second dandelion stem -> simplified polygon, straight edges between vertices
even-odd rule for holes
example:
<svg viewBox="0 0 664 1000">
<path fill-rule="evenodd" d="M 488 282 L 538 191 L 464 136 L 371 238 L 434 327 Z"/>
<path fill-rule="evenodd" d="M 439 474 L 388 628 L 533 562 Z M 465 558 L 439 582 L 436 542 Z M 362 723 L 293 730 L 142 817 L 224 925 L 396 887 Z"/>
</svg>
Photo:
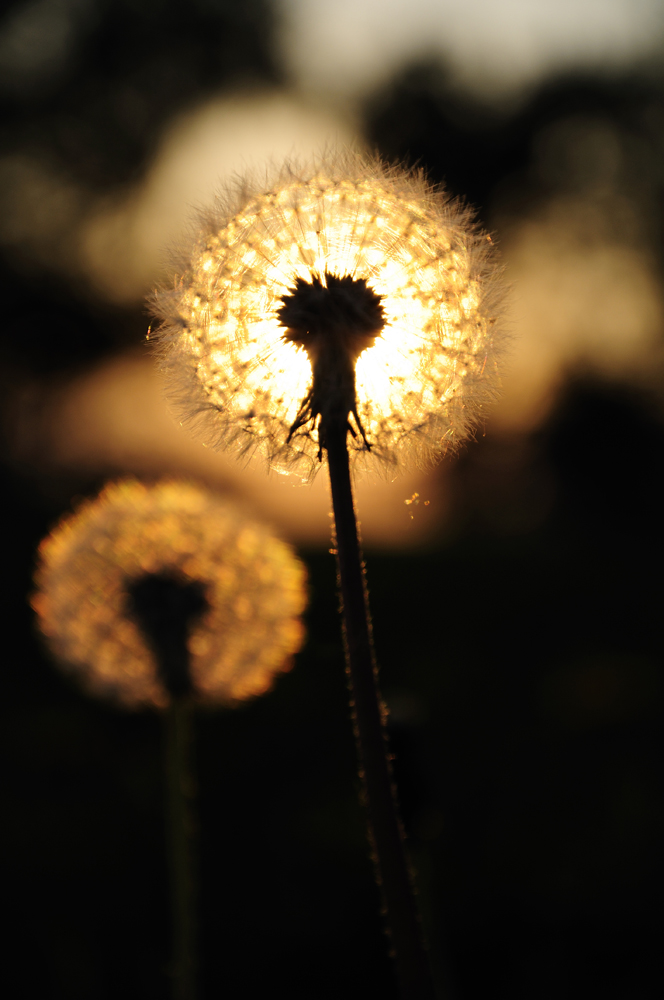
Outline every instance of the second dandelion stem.
<svg viewBox="0 0 664 1000">
<path fill-rule="evenodd" d="M 160 678 L 172 701 L 165 713 L 165 752 L 167 796 L 167 827 L 172 909 L 172 953 L 171 978 L 173 1000 L 196 1000 L 196 916 L 194 848 L 194 784 L 191 766 L 193 725 L 192 685 L 187 639 L 193 622 L 208 606 L 201 583 L 183 580 L 163 572 L 145 575 L 129 584 L 130 607 L 154 653 Z"/>
<path fill-rule="evenodd" d="M 328 460 L 336 534 L 336 545 L 347 663 L 354 706 L 354 723 L 369 823 L 369 829 L 386 910 L 387 922 L 403 1000 L 432 1000 L 435 996 L 405 848 L 403 829 L 399 818 L 388 752 L 383 709 L 379 690 L 363 564 L 353 498 L 347 443 L 348 424 L 346 418 L 328 424 L 325 442 Z"/>
<path fill-rule="evenodd" d="M 196 1000 L 196 954 L 195 889 L 193 847 L 193 781 L 191 768 L 193 711 L 191 703 L 185 698 L 174 699 L 165 714 L 165 737 L 168 821 L 168 844 L 172 907 L 172 961 L 171 972 L 173 1000 Z"/>
</svg>

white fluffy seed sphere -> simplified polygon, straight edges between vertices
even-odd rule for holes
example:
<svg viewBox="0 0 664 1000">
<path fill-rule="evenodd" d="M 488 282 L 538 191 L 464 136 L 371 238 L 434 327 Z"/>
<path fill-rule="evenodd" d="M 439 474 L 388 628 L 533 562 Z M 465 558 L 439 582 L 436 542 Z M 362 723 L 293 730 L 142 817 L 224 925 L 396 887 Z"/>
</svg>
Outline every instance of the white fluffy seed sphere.
<svg viewBox="0 0 664 1000">
<path fill-rule="evenodd" d="M 263 525 L 249 519 L 233 505 L 191 484 L 164 482 L 151 486 L 130 479 L 108 485 L 95 500 L 84 503 L 74 514 L 64 519 L 40 545 L 32 602 L 40 626 L 61 665 L 91 693 L 110 698 L 126 706 L 166 707 L 169 700 L 152 651 L 129 610 L 128 587 L 149 574 L 167 573 L 184 582 L 201 586 L 208 607 L 192 628 L 188 643 L 191 678 L 195 697 L 202 702 L 230 704 L 266 691 L 277 673 L 287 670 L 304 637 L 300 616 L 305 606 L 305 570 L 289 548 Z"/>
<path fill-rule="evenodd" d="M 350 153 L 324 158 L 307 168 L 288 164 L 269 185 L 247 183 L 228 193 L 203 218 L 191 245 L 180 253 L 174 287 L 157 292 L 153 303 L 162 322 L 156 338 L 168 393 L 180 416 L 209 446 L 230 448 L 243 455 L 260 452 L 272 468 L 310 478 L 319 466 L 316 428 L 307 423 L 292 429 L 313 380 L 308 353 L 285 337 L 278 313 L 298 281 L 311 283 L 328 275 L 361 281 L 380 298 L 385 323 L 374 343 L 360 354 L 356 366 L 357 415 L 366 434 L 350 440 L 354 464 L 386 465 L 392 470 L 433 461 L 464 438 L 482 416 L 484 404 L 495 395 L 503 336 L 496 321 L 502 284 L 491 241 L 472 221 L 472 213 L 429 185 L 423 176 Z"/>
</svg>

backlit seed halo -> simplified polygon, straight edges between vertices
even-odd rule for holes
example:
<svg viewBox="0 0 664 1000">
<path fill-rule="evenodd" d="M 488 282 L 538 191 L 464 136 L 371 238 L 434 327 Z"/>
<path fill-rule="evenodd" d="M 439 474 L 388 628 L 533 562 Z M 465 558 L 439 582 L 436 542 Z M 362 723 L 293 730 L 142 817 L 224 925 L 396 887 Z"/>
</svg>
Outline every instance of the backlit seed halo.
<svg viewBox="0 0 664 1000">
<path fill-rule="evenodd" d="M 279 672 L 287 670 L 304 637 L 300 616 L 305 604 L 305 571 L 288 546 L 263 525 L 246 517 L 236 506 L 192 484 L 165 482 L 149 485 L 125 479 L 107 486 L 96 499 L 84 503 L 74 514 L 64 519 L 40 545 L 35 581 L 37 588 L 31 599 L 40 626 L 61 665 L 91 693 L 131 706 L 165 707 L 170 699 L 160 680 L 153 653 L 128 610 L 127 584 L 144 576 L 166 572 L 183 581 L 202 584 L 209 608 L 193 626 L 189 641 L 190 665 L 195 696 L 202 702 L 228 704 L 265 692 Z"/>
<path fill-rule="evenodd" d="M 386 461 L 391 469 L 427 463 L 461 440 L 481 415 L 483 404 L 495 394 L 501 335 L 495 322 L 500 294 L 499 272 L 489 239 L 473 224 L 470 212 L 433 189 L 421 175 L 394 169 L 355 153 L 323 158 L 308 169 L 288 165 L 264 191 L 246 185 L 218 203 L 203 220 L 194 244 L 179 255 L 179 278 L 172 289 L 158 292 L 153 300 L 162 323 L 158 336 L 161 363 L 170 396 L 180 415 L 209 445 L 262 454 L 272 468 L 310 478 L 318 466 L 318 443 L 314 428 L 304 424 L 291 433 L 302 403 L 311 389 L 312 369 L 305 350 L 285 338 L 280 312 L 299 281 L 310 283 L 329 275 L 363 281 L 380 300 L 386 322 L 373 344 L 360 354 L 356 367 L 357 412 L 372 449 L 368 450 L 361 436 L 351 441 L 354 461 L 369 465 Z"/>
</svg>

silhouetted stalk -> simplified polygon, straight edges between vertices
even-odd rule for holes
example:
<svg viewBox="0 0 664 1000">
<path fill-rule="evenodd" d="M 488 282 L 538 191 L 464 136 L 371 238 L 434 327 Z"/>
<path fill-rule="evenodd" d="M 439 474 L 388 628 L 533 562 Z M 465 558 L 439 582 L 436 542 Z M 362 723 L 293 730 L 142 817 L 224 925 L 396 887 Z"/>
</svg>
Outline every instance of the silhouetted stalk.
<svg viewBox="0 0 664 1000">
<path fill-rule="evenodd" d="M 263 191 L 248 181 L 237 185 L 208 212 L 181 259 L 183 271 L 153 299 L 162 321 L 158 335 L 161 366 L 182 420 L 191 422 L 209 445 L 262 453 L 272 469 L 312 476 L 324 450 L 329 456 L 349 671 L 355 702 L 356 728 L 371 829 L 403 994 L 410 1000 L 434 996 L 393 792 L 377 685 L 361 559 L 351 491 L 346 437 L 350 420 L 373 460 L 401 470 L 439 456 L 469 433 L 495 391 L 503 336 L 497 319 L 502 287 L 490 237 L 475 226 L 470 210 L 429 185 L 421 172 L 410 173 L 349 151 L 326 155 L 309 164 L 288 163 Z M 305 371 L 300 351 L 307 352 L 312 377 L 304 396 Z M 356 380 L 356 366 L 362 355 L 362 377 Z"/>
<path fill-rule="evenodd" d="M 164 744 L 167 800 L 167 844 L 171 894 L 172 948 L 171 971 L 173 1000 L 196 1000 L 196 910 L 194 864 L 194 809 L 195 787 L 192 771 L 193 714 L 192 687 L 187 639 L 193 622 L 207 606 L 202 584 L 197 581 L 186 582 L 165 572 L 149 574 L 132 582 L 128 588 L 131 608 L 155 655 L 158 674 L 171 699 L 165 713 L 165 735 Z"/>
<path fill-rule="evenodd" d="M 31 599 L 41 627 L 58 659 L 95 695 L 108 696 L 127 707 L 147 706 L 163 710 L 164 810 L 172 924 L 172 994 L 175 1000 L 194 1000 L 197 950 L 195 792 L 192 773 L 194 706 L 202 702 L 229 705 L 265 692 L 275 675 L 288 668 L 304 637 L 300 615 L 306 604 L 304 569 L 288 547 L 230 503 L 190 484 L 167 481 L 150 485 L 130 479 L 108 484 L 94 501 L 83 503 L 72 517 L 66 517 L 40 545 L 35 581 L 38 589 Z M 196 683 L 192 674 L 189 640 L 197 636 Z"/>
<path fill-rule="evenodd" d="M 194 782 L 192 772 L 193 734 L 193 708 L 187 698 L 175 698 L 165 713 L 165 748 L 167 791 L 167 824 L 171 898 L 172 928 L 172 961 L 171 966 L 173 1000 L 196 1000 L 196 898 L 194 870 Z"/>
<path fill-rule="evenodd" d="M 325 443 L 328 459 L 336 536 L 336 549 L 342 607 L 346 658 L 353 700 L 353 717 L 370 832 L 380 886 L 383 894 L 388 929 L 403 1000 L 432 1000 L 435 995 L 405 847 L 403 828 L 399 816 L 388 751 L 384 711 L 379 690 L 365 577 L 352 491 L 347 444 L 347 422 L 345 418 L 328 425 Z"/>
</svg>

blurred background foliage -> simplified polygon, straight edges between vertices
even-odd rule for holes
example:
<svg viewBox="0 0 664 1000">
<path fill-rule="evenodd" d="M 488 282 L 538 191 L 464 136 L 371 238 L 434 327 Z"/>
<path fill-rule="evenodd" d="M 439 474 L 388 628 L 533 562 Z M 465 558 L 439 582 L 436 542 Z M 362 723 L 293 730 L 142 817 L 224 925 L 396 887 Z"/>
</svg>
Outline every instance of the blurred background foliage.
<svg viewBox="0 0 664 1000">
<path fill-rule="evenodd" d="M 159 719 L 89 702 L 57 674 L 38 640 L 27 603 L 36 544 L 63 511 L 115 474 L 182 475 L 241 497 L 299 547 L 310 573 L 309 640 L 294 669 L 269 695 L 238 710 L 200 717 L 202 995 L 256 996 L 283 986 L 295 997 L 395 996 L 362 824 L 327 531 L 325 484 L 297 488 L 245 470 L 189 441 L 164 409 L 144 338 L 150 321 L 144 295 L 169 272 L 161 247 L 177 240 L 189 211 L 239 170 L 348 140 L 420 168 L 472 204 L 504 253 L 514 345 L 501 400 L 464 452 L 427 475 L 361 487 L 360 498 L 377 643 L 403 809 L 437 974 L 452 998 L 475 1000 L 497 991 L 513 997 L 645 1000 L 658 994 L 662 819 L 662 579 L 664 75 L 664 10 L 659 2 L 505 4 L 302 0 L 25 0 L 6 4 L 0 19 L 0 249 L 4 550 L 2 579 L 7 641 L 2 670 L 3 876 L 10 922 L 3 976 L 12 997 L 168 997 L 168 930 Z"/>
</svg>

